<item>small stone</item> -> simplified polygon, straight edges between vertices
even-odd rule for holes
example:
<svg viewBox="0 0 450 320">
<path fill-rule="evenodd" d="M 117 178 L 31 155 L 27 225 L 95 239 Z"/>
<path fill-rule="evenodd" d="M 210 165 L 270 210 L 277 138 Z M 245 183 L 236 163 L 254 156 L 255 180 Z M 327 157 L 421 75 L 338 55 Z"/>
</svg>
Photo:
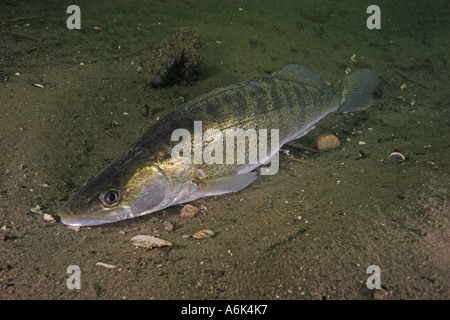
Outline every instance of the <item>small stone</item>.
<svg viewBox="0 0 450 320">
<path fill-rule="evenodd" d="M 374 292 L 373 297 L 376 300 L 383 300 L 388 296 L 389 292 L 383 289 L 379 289 Z"/>
<path fill-rule="evenodd" d="M 317 148 L 321 151 L 334 150 L 339 148 L 340 146 L 340 142 L 338 138 L 335 135 L 331 134 L 321 134 L 323 135 L 319 135 L 316 139 L 316 144 Z"/>
<path fill-rule="evenodd" d="M 217 278 L 221 277 L 224 273 L 224 272 L 217 269 L 213 269 L 212 271 L 211 269 L 211 275 Z"/>
<path fill-rule="evenodd" d="M 182 208 L 180 212 L 180 216 L 183 218 L 191 218 L 195 216 L 199 210 L 198 208 L 192 205 L 188 204 Z"/>
<path fill-rule="evenodd" d="M 173 231 L 173 224 L 171 222 L 167 221 L 165 221 L 163 225 L 164 230 L 169 232 Z"/>
</svg>

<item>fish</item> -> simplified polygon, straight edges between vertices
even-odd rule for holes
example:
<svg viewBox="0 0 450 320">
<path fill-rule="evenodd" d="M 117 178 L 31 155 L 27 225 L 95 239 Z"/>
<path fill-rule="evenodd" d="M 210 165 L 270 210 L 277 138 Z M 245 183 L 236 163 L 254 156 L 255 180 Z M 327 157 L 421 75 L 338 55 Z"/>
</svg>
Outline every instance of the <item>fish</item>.
<svg viewBox="0 0 450 320">
<path fill-rule="evenodd" d="M 148 128 L 146 132 L 104 169 L 67 200 L 58 211 L 62 223 L 71 226 L 88 226 L 105 224 L 141 216 L 196 199 L 239 191 L 254 182 L 257 177 L 256 169 L 277 155 L 280 147 L 287 142 L 299 138 L 314 128 L 315 124 L 329 113 L 344 113 L 365 109 L 373 104 L 375 92 L 380 83 L 380 78 L 373 69 L 361 69 L 344 76 L 333 84 L 328 84 L 318 75 L 301 65 L 291 64 L 265 78 L 247 81 L 215 89 L 188 102 L 172 111 Z M 213 132 L 216 138 L 225 140 L 225 134 L 231 130 L 272 130 L 266 135 L 268 152 L 254 162 L 246 161 L 209 162 L 203 161 L 185 161 L 192 158 L 196 150 L 206 150 L 219 140 L 211 139 L 198 139 L 195 133 L 201 123 L 200 137 L 207 132 Z M 185 149 L 180 148 L 181 135 L 174 139 L 174 133 L 178 128 L 194 133 L 194 137 L 187 138 L 183 145 L 193 147 Z M 250 140 L 245 140 L 244 149 L 235 148 L 230 160 L 236 160 L 239 152 L 244 152 L 247 161 L 250 155 Z M 214 148 L 212 154 L 219 157 L 221 149 Z"/>
</svg>

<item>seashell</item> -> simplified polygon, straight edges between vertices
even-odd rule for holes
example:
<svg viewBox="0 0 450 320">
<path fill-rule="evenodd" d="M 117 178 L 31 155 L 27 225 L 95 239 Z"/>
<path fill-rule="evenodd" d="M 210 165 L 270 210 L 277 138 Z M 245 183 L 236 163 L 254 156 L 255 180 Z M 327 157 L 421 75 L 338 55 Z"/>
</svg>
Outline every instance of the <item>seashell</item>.
<svg viewBox="0 0 450 320">
<path fill-rule="evenodd" d="M 49 214 L 45 213 L 44 215 L 43 213 L 43 217 L 44 221 L 52 223 L 56 222 L 56 220 Z"/>
<path fill-rule="evenodd" d="M 199 210 L 198 208 L 192 205 L 188 204 L 181 209 L 180 213 L 181 217 L 186 218 L 191 218 L 195 216 Z"/>
<path fill-rule="evenodd" d="M 405 157 L 402 153 L 398 152 L 395 152 L 391 153 L 387 159 L 388 160 L 394 160 L 401 161 L 405 161 Z"/>
<path fill-rule="evenodd" d="M 151 236 L 147 235 L 137 235 L 131 239 L 133 245 L 138 246 L 144 247 L 148 249 L 151 249 L 157 247 L 170 246 L 173 244 L 169 242 L 168 241 Z"/>
<path fill-rule="evenodd" d="M 214 237 L 217 234 L 214 231 L 210 230 L 202 230 L 200 231 L 199 231 L 193 235 L 192 236 L 193 238 L 198 239 L 205 239 Z"/>
<path fill-rule="evenodd" d="M 316 139 L 316 144 L 317 148 L 321 151 L 324 151 L 338 149 L 340 146 L 340 142 L 339 140 L 335 135 L 331 134 L 321 134 L 323 135 L 319 135 Z"/>
</svg>

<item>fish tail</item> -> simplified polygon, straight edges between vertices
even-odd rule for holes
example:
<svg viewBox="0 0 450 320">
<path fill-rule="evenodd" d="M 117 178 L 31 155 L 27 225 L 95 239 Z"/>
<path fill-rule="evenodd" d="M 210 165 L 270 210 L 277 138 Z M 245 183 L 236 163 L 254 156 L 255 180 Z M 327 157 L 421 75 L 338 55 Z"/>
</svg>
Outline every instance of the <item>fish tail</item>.
<svg viewBox="0 0 450 320">
<path fill-rule="evenodd" d="M 360 69 L 348 75 L 347 75 L 336 83 L 342 95 L 341 98 L 341 104 L 336 112 L 343 113 L 364 109 L 372 105 L 373 101 L 373 94 L 380 83 L 380 78 L 374 70 L 370 69 Z"/>
</svg>

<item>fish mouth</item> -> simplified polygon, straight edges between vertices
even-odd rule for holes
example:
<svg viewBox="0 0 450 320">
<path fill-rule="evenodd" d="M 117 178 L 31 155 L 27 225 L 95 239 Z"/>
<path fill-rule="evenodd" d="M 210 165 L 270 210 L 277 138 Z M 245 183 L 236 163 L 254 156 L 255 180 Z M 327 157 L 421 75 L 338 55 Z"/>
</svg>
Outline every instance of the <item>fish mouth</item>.
<svg viewBox="0 0 450 320">
<path fill-rule="evenodd" d="M 61 219 L 59 220 L 64 224 L 70 226 L 81 226 L 79 227 L 88 226 L 92 226 L 105 224 L 114 222 L 126 219 L 128 216 L 127 210 L 123 210 L 112 212 L 108 212 L 108 214 L 92 214 L 88 215 L 84 214 L 77 214 L 70 209 L 64 206 L 57 212 Z"/>
</svg>

